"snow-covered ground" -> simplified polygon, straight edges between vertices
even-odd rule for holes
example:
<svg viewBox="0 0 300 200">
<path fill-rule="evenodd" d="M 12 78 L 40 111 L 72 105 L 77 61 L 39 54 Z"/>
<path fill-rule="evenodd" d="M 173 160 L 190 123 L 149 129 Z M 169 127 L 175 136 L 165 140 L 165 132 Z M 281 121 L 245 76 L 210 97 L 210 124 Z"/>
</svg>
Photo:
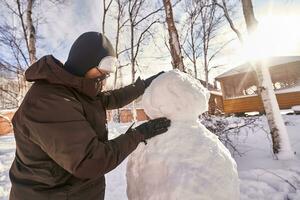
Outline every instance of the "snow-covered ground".
<svg viewBox="0 0 300 200">
<path fill-rule="evenodd" d="M 287 129 L 293 151 L 297 153 L 294 160 L 284 161 L 274 160 L 272 152 L 271 139 L 261 128 L 252 130 L 244 131 L 234 140 L 234 144 L 238 144 L 237 148 L 244 155 L 240 157 L 235 155 L 235 157 L 238 167 L 240 182 L 241 199 L 246 200 L 250 199 L 269 200 L 300 200 L 300 155 L 299 157 L 300 149 L 300 116 L 288 115 L 283 116 Z M 266 119 L 261 117 L 260 119 L 263 129 L 267 130 Z"/>
<path fill-rule="evenodd" d="M 8 173 L 8 171 L 12 162 L 14 158 L 15 152 L 15 143 L 13 134 L 8 134 L 10 135 L 1 136 L 0 139 L 0 200 L 7 200 L 8 198 L 10 187 L 10 183 Z"/>
<path fill-rule="evenodd" d="M 292 147 L 297 153 L 294 160 L 286 161 L 273 160 L 272 149 L 270 139 L 264 130 L 260 128 L 248 129 L 250 128 L 242 128 L 238 137 L 233 137 L 233 142 L 242 154 L 241 158 L 239 155 L 234 156 L 238 166 L 240 181 L 241 200 L 300 200 L 300 156 L 297 154 L 300 154 L 300 116 L 292 115 L 284 115 L 285 123 L 287 127 Z M 8 174 L 9 168 L 14 156 L 15 148 L 14 138 L 12 134 L 0 137 L 0 200 L 7 200 L 9 192 L 10 184 Z M 107 181 L 106 200 L 126 200 L 126 180 L 125 176 L 126 168 L 126 159 L 120 166 L 106 176 Z M 130 124 L 117 124 L 109 123 L 110 138 L 115 138 L 119 133 L 124 133 Z M 259 122 L 265 130 L 267 129 L 265 117 L 260 117 Z M 230 118 L 232 122 L 238 118 Z"/>
</svg>

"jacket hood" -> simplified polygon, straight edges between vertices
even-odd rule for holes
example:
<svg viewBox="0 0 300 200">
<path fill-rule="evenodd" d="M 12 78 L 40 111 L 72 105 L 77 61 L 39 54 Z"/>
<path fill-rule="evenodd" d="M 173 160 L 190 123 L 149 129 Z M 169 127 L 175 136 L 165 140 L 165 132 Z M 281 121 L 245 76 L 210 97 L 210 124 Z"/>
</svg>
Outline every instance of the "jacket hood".
<svg viewBox="0 0 300 200">
<path fill-rule="evenodd" d="M 48 55 L 41 58 L 33 64 L 26 70 L 25 75 L 27 81 L 32 82 L 43 80 L 53 84 L 60 84 L 69 87 L 73 88 L 86 95 L 90 97 L 97 97 L 97 90 L 96 79 L 90 79 L 76 76 L 70 73 L 63 68 L 63 64 L 58 60 L 51 55 Z"/>
</svg>

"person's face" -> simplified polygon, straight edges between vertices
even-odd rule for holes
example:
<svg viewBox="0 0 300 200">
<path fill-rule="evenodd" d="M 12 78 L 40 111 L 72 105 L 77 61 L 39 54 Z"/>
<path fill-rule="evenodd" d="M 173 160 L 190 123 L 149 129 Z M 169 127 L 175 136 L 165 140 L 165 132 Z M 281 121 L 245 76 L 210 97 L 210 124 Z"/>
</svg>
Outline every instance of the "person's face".
<svg viewBox="0 0 300 200">
<path fill-rule="evenodd" d="M 100 92 L 102 88 L 106 85 L 106 79 L 109 75 L 110 74 L 106 72 L 95 67 L 91 69 L 85 74 L 85 78 L 93 79 L 97 79 L 98 77 L 99 81 L 99 84 L 98 82 L 99 87 L 100 85 L 102 86 L 98 88 L 99 92 Z"/>
</svg>

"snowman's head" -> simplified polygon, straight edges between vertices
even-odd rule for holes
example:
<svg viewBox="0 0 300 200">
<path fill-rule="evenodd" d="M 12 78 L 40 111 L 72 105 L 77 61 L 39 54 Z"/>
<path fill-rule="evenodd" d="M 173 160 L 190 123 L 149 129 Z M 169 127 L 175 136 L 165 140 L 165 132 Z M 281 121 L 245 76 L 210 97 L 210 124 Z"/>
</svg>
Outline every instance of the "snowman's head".
<svg viewBox="0 0 300 200">
<path fill-rule="evenodd" d="M 209 94 L 207 90 L 202 86 L 200 82 L 189 75 L 179 71 L 180 70 L 172 70 L 161 75 L 153 81 L 144 93 L 142 101 L 143 107 L 147 115 L 151 118 L 166 117 L 172 120 L 181 121 L 186 121 L 197 120 L 198 116 L 204 112 L 208 110 L 208 104 Z"/>
</svg>

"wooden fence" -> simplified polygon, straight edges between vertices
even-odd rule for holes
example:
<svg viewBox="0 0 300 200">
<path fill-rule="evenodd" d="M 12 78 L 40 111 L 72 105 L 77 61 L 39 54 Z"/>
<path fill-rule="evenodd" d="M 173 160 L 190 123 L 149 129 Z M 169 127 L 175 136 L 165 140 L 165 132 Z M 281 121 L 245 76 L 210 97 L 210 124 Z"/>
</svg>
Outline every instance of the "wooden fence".
<svg viewBox="0 0 300 200">
<path fill-rule="evenodd" d="M 11 133 L 13 130 L 11 122 L 10 122 L 14 114 L 14 112 L 6 112 L 8 113 L 1 114 L 0 117 L 0 136 L 6 134 Z M 124 109 L 120 110 L 120 121 L 123 123 L 127 123 L 133 121 L 133 115 L 130 109 Z M 149 119 L 148 117 L 143 110 L 144 109 L 137 109 L 137 121 L 144 121 Z M 107 114 L 108 121 L 112 121 L 113 116 L 113 112 L 112 111 L 108 111 Z"/>
</svg>

